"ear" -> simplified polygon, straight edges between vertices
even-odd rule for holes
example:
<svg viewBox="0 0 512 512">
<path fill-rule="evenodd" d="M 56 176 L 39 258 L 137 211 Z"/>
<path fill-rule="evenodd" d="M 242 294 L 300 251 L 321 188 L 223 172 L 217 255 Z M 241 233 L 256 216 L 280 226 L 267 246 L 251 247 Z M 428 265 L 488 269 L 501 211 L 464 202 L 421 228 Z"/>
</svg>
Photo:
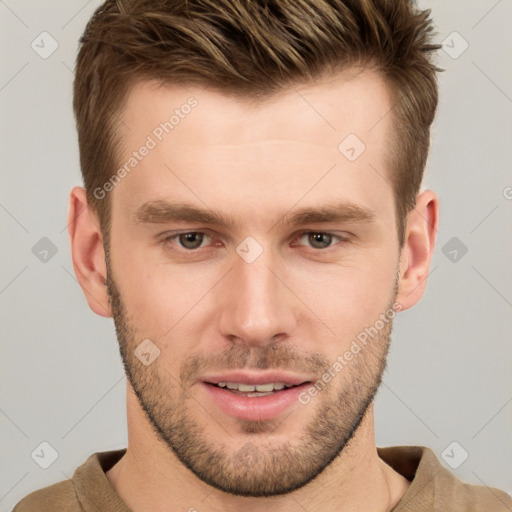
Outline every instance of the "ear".
<svg viewBox="0 0 512 512">
<path fill-rule="evenodd" d="M 417 195 L 415 208 L 408 215 L 404 245 L 400 257 L 400 268 L 399 289 L 396 301 L 402 305 L 402 310 L 408 309 L 417 303 L 422 296 L 426 287 L 430 264 L 435 246 L 439 217 L 439 199 L 435 192 L 427 190 Z"/>
<path fill-rule="evenodd" d="M 70 194 L 68 218 L 68 231 L 70 239 L 73 265 L 75 274 L 88 302 L 90 308 L 97 314 L 104 317 L 112 317 L 110 303 L 105 282 L 107 274 L 103 240 L 98 218 L 96 214 L 88 203 L 84 187 L 74 187 Z"/>
</svg>

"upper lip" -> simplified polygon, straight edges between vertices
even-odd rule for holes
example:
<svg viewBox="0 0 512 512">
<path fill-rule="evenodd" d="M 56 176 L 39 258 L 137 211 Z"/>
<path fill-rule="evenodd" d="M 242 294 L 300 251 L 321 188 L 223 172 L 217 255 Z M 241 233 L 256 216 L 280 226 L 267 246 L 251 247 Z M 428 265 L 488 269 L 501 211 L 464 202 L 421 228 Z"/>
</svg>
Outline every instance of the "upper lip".
<svg viewBox="0 0 512 512">
<path fill-rule="evenodd" d="M 312 380 L 307 377 L 304 377 L 283 372 L 258 372 L 236 371 L 232 371 L 219 374 L 204 376 L 200 379 L 201 381 L 213 384 L 217 384 L 220 382 L 232 382 L 253 385 L 269 383 L 283 383 L 289 385 L 299 385 Z"/>
</svg>

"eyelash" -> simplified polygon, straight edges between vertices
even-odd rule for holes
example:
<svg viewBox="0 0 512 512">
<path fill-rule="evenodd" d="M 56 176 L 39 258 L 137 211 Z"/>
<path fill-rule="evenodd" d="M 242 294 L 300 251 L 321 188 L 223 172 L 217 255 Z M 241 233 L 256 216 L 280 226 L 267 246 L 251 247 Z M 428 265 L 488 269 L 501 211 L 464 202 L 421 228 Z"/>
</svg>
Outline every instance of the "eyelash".
<svg viewBox="0 0 512 512">
<path fill-rule="evenodd" d="M 213 237 L 206 231 L 195 230 L 193 231 L 187 231 L 168 234 L 164 234 L 161 239 L 162 245 L 167 246 L 175 239 L 176 239 L 180 236 L 190 234 L 201 234 L 211 238 Z M 349 237 L 344 237 L 328 231 L 302 231 L 296 239 L 300 239 L 306 235 L 317 234 L 330 236 L 334 239 L 338 239 L 338 243 L 349 243 Z M 194 253 L 205 247 L 199 247 L 194 249 L 190 249 L 180 246 L 178 250 L 182 250 L 188 253 Z M 326 252 L 337 244 L 332 244 L 325 248 L 317 248 L 309 246 L 309 248 L 315 251 L 321 251 Z"/>
</svg>

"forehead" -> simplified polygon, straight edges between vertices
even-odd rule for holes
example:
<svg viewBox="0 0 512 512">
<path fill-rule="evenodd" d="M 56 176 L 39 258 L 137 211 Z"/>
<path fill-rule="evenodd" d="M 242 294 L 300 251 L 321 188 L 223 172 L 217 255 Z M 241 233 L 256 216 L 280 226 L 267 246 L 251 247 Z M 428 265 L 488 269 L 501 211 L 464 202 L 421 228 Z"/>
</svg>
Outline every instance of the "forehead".
<svg viewBox="0 0 512 512">
<path fill-rule="evenodd" d="M 150 81 L 136 83 L 131 90 L 122 113 L 121 137 L 123 150 L 121 166 L 130 160 L 136 162 L 113 192 L 126 208 L 133 211 L 148 200 L 182 201 L 226 211 L 233 205 L 244 204 L 249 212 L 251 207 L 264 209 L 268 202 L 269 212 L 277 200 L 285 208 L 306 194 L 312 205 L 314 201 L 332 200 L 345 193 L 347 199 L 361 199 L 360 204 L 379 188 L 391 188 L 385 177 L 391 125 L 389 113 L 391 109 L 389 89 L 379 73 L 369 70 L 352 70 L 321 79 L 311 84 L 291 86 L 261 102 L 241 100 L 205 87 L 168 85 L 160 86 Z M 151 147 L 142 158 L 132 156 L 145 146 Z"/>
<path fill-rule="evenodd" d="M 177 142 L 186 142 L 187 146 L 253 144 L 261 140 L 288 138 L 300 142 L 336 147 L 343 136 L 350 133 L 357 134 L 362 140 L 370 142 L 387 128 L 387 122 L 381 123 L 390 111 L 391 101 L 389 88 L 381 74 L 371 69 L 350 69 L 334 75 L 325 76 L 309 84 L 291 85 L 261 101 L 252 98 L 242 99 L 207 88 L 194 86 L 160 85 L 154 81 L 138 81 L 131 87 L 122 114 L 121 133 L 128 143 L 137 132 L 152 134 L 160 123 L 168 122 L 175 113 L 172 123 L 173 139 Z M 190 139 L 188 127 L 194 130 L 194 138 Z M 191 101 L 197 102 L 197 107 L 189 108 Z M 374 130 L 379 124 L 381 129 Z"/>
</svg>

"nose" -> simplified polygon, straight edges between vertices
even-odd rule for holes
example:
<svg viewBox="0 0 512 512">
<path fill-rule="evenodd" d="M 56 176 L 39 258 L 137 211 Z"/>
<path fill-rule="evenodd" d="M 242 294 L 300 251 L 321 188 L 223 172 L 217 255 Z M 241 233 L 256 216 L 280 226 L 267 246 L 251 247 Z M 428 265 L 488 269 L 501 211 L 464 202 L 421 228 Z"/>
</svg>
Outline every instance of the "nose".
<svg viewBox="0 0 512 512">
<path fill-rule="evenodd" d="M 233 259 L 233 267 L 223 284 L 221 296 L 222 306 L 222 312 L 220 318 L 220 328 L 223 336 L 233 342 L 254 346 L 268 343 L 275 338 L 281 341 L 289 337 L 295 331 L 298 302 L 286 284 L 286 274 L 276 258 L 270 252 L 265 250 L 255 261 L 249 263 L 235 253 Z"/>
</svg>

